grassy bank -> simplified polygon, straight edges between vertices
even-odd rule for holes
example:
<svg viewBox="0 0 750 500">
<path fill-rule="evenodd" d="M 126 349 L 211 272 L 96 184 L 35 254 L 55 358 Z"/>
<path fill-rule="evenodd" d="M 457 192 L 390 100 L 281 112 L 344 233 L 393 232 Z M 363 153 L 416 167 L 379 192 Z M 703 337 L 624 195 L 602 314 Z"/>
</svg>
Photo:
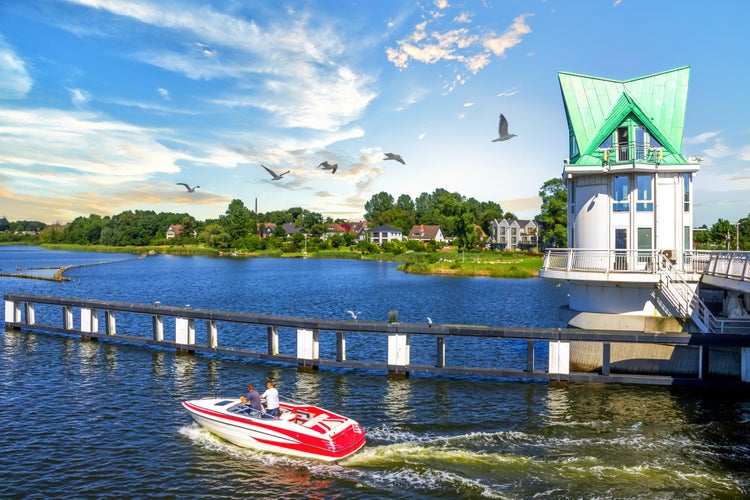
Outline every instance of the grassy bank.
<svg viewBox="0 0 750 500">
<path fill-rule="evenodd" d="M 163 253 L 179 255 L 225 256 L 230 257 L 327 258 L 400 262 L 398 269 L 407 273 L 452 276 L 478 276 L 504 278 L 519 278 L 536 277 L 542 265 L 542 256 L 538 254 L 524 254 L 516 252 L 496 252 L 464 253 L 454 250 L 450 251 L 432 252 L 379 253 L 365 254 L 349 249 L 325 250 L 310 252 L 306 255 L 300 252 L 284 253 L 279 250 L 271 250 L 248 253 L 238 252 L 223 252 L 216 249 L 198 245 L 172 246 L 122 246 L 54 244 L 44 244 L 44 248 L 56 250 L 83 251 L 106 253 L 157 254 Z"/>
</svg>

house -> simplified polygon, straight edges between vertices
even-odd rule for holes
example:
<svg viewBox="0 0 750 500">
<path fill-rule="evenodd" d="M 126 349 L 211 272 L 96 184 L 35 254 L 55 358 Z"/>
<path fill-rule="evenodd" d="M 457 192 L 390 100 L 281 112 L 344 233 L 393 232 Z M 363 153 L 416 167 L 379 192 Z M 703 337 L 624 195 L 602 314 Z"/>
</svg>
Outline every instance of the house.
<svg viewBox="0 0 750 500">
<path fill-rule="evenodd" d="M 167 239 L 172 239 L 178 236 L 181 236 L 183 232 L 183 226 L 176 224 L 170 226 L 166 232 L 165 237 Z M 194 238 L 197 237 L 197 232 L 194 230 L 192 230 L 189 235 L 189 236 Z"/>
<path fill-rule="evenodd" d="M 256 226 L 258 231 L 258 235 L 264 238 L 269 237 L 273 235 L 276 227 L 275 223 L 265 222 L 267 223 L 257 223 Z"/>
<path fill-rule="evenodd" d="M 412 240 L 417 240 L 425 242 L 433 240 L 436 242 L 445 242 L 446 240 L 439 225 L 416 225 L 411 228 L 407 239 Z"/>
<path fill-rule="evenodd" d="M 176 237 L 181 235 L 183 229 L 182 225 L 170 225 L 167 231 L 166 230 L 165 238 L 168 239 L 172 239 Z"/>
<path fill-rule="evenodd" d="M 505 218 L 500 220 L 493 220 L 491 226 L 491 246 L 494 250 L 507 251 L 530 251 L 538 248 L 537 238 L 538 234 L 538 226 L 536 222 L 532 220 L 510 220 Z"/>
<path fill-rule="evenodd" d="M 403 232 L 399 229 L 386 225 L 382 225 L 371 229 L 367 229 L 367 233 L 371 242 L 379 245 L 391 241 L 401 241 L 403 238 Z"/>
<path fill-rule="evenodd" d="M 297 227 L 294 223 L 283 223 L 282 226 L 284 230 L 287 237 L 294 235 L 292 234 L 301 233 L 305 233 L 302 229 Z"/>
<path fill-rule="evenodd" d="M 326 232 L 321 237 L 321 239 L 326 240 L 331 237 L 335 235 L 343 235 L 349 231 L 349 226 L 344 224 L 332 223 L 327 226 Z"/>
<path fill-rule="evenodd" d="M 350 228 L 350 232 L 356 234 L 355 241 L 359 241 L 367 239 L 367 221 L 361 221 L 357 222 L 351 223 Z"/>
</svg>

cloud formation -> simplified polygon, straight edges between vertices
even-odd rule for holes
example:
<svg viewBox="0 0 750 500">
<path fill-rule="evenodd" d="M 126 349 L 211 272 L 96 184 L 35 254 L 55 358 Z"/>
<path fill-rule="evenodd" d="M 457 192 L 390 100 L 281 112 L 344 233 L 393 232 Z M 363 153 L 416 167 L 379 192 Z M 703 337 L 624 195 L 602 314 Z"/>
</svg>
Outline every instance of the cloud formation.
<svg viewBox="0 0 750 500">
<path fill-rule="evenodd" d="M 532 33 L 526 19 L 534 14 L 524 14 L 516 17 L 510 27 L 504 32 L 499 34 L 491 31 L 486 31 L 484 26 L 471 26 L 473 15 L 467 12 L 462 12 L 453 18 L 453 22 L 462 26 L 456 27 L 443 25 L 444 11 L 449 7 L 447 2 L 435 2 L 439 10 L 431 12 L 427 19 L 417 24 L 412 33 L 396 42 L 396 46 L 386 48 L 386 56 L 397 68 L 406 69 L 412 60 L 426 64 L 433 64 L 443 61 L 452 61 L 460 63 L 472 74 L 476 74 L 491 62 L 491 57 L 505 57 L 507 51 L 519 44 L 525 35 Z"/>
<path fill-rule="evenodd" d="M 0 99 L 23 99 L 31 89 L 33 82 L 27 71 L 23 60 L 18 57 L 12 47 L 11 48 L 0 34 Z"/>
</svg>

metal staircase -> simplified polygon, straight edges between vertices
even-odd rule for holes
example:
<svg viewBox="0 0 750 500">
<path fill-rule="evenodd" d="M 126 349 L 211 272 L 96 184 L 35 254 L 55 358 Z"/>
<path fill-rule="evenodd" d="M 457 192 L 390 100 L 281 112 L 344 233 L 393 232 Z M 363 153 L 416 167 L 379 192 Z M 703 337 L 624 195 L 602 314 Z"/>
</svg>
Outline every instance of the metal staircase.
<svg viewBox="0 0 750 500">
<path fill-rule="evenodd" d="M 691 318 L 696 327 L 703 333 L 720 333 L 721 325 L 695 291 L 693 287 L 685 281 L 682 271 L 675 269 L 670 260 L 660 253 L 659 271 L 659 289 L 664 297 L 668 299 L 671 306 L 675 308 L 678 316 L 685 318 Z"/>
</svg>

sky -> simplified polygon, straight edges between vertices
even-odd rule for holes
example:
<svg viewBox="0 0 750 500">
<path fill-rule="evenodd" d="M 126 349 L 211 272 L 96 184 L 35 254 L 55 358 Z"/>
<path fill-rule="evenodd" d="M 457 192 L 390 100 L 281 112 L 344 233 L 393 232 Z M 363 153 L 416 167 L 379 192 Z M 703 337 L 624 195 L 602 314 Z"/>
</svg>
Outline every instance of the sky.
<svg viewBox="0 0 750 500">
<path fill-rule="evenodd" d="M 560 176 L 568 153 L 568 133 L 557 74 L 563 71 L 624 81 L 688 65 L 691 69 L 682 154 L 705 158 L 694 182 L 694 224 L 710 226 L 720 218 L 733 222 L 750 214 L 750 127 L 748 123 L 750 78 L 750 2 L 723 0 L 701 2 L 634 0 L 421 0 L 291 0 L 0 0 L 0 218 L 62 223 L 93 214 L 107 216 L 130 210 L 187 213 L 199 220 L 219 218 L 235 198 L 259 213 L 299 207 L 336 219 L 362 220 L 365 203 L 379 192 L 413 197 L 441 188 L 480 201 L 491 201 L 520 218 L 532 218 L 540 212 L 539 190 L 546 181 Z M 513 139 L 497 143 L 499 113 L 506 115 Z M 335 174 L 316 167 L 325 160 L 339 165 Z M 288 174 L 275 182 L 260 165 Z M 383 159 L 386 152 L 401 154 L 407 164 Z M 191 194 L 178 182 L 201 186 Z"/>
</svg>

